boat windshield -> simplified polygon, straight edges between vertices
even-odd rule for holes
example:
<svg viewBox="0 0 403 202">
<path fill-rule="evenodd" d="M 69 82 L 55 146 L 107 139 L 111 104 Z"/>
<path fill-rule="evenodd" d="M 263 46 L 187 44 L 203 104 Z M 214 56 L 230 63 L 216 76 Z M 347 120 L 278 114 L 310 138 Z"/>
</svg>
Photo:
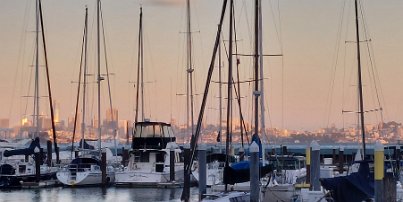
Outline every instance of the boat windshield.
<svg viewBox="0 0 403 202">
<path fill-rule="evenodd" d="M 135 137 L 138 138 L 154 138 L 169 137 L 173 137 L 173 133 L 172 129 L 169 125 L 157 124 L 140 124 L 136 126 L 136 130 Z"/>
</svg>

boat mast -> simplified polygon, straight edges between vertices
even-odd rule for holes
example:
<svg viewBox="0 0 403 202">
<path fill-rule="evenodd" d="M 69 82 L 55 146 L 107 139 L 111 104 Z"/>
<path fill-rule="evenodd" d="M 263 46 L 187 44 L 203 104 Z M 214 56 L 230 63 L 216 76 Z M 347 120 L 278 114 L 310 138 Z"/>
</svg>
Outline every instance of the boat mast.
<svg viewBox="0 0 403 202">
<path fill-rule="evenodd" d="M 57 143 L 57 139 L 55 123 L 53 103 L 52 95 L 51 91 L 51 87 L 48 61 L 47 57 L 47 53 L 45 35 L 44 28 L 42 11 L 41 0 L 38 0 L 40 20 L 41 29 L 43 46 L 44 56 L 46 75 L 48 91 L 49 104 L 51 117 L 51 122 L 53 134 L 53 139 L 54 147 L 56 155 L 56 163 L 60 163 L 59 158 L 59 149 Z"/>
<path fill-rule="evenodd" d="M 97 0 L 97 70 L 98 70 L 97 74 L 98 100 L 98 121 L 97 119 L 98 127 L 98 140 L 99 156 L 101 156 L 102 149 L 101 146 L 101 119 L 100 121 L 101 115 L 101 110 L 100 95 L 101 97 L 100 90 L 101 86 L 100 84 L 103 79 L 101 76 L 100 67 L 100 23 L 100 0 Z"/>
<path fill-rule="evenodd" d="M 193 70 L 194 72 L 192 61 L 192 44 L 191 21 L 190 0 L 186 0 L 187 12 L 187 30 L 186 34 L 187 42 L 187 126 L 188 132 L 190 128 L 191 130 L 192 137 L 194 134 L 194 111 L 193 113 L 194 104 L 193 99 L 194 101 L 193 88 Z"/>
<path fill-rule="evenodd" d="M 219 135 L 220 147 L 220 153 L 221 153 L 222 135 L 222 75 L 221 52 L 221 42 L 219 42 L 218 47 L 218 56 L 219 74 L 219 131 L 220 137 Z M 219 41 L 221 41 L 221 33 L 219 33 Z M 220 27 L 217 28 L 220 29 Z"/>
<path fill-rule="evenodd" d="M 77 90 L 74 121 L 73 131 L 73 135 L 71 143 L 71 159 L 73 156 L 74 142 L 76 131 L 77 122 L 78 116 L 78 112 L 80 99 L 81 87 L 81 81 L 82 81 L 81 77 L 83 76 L 85 81 L 85 78 L 86 72 L 83 73 L 82 68 L 87 64 L 83 64 L 86 62 L 86 53 L 87 27 L 87 23 L 88 9 L 86 5 L 85 14 L 85 24 L 83 34 L 81 50 L 80 64 L 78 81 Z M 86 130 L 82 128 L 86 125 L 84 123 L 85 118 L 84 113 L 85 115 L 85 92 L 83 92 L 83 119 L 81 125 L 82 126 L 81 131 L 81 139 L 80 141 L 82 145 L 81 144 L 81 149 L 84 150 L 84 132 Z M 85 84 L 83 84 L 84 90 L 85 88 Z"/>
<path fill-rule="evenodd" d="M 144 87 L 143 80 L 143 43 L 142 24 L 142 7 L 140 7 L 140 12 L 139 27 L 138 46 L 138 55 L 137 80 L 136 102 L 136 106 L 135 123 L 139 122 L 138 121 L 139 109 L 139 102 L 140 86 L 141 84 L 142 102 L 142 116 L 141 120 L 144 121 L 144 106 L 143 85 Z M 141 83 L 140 85 L 140 81 L 141 79 Z"/>
<path fill-rule="evenodd" d="M 228 88 L 227 95 L 228 93 L 227 106 L 227 118 L 226 123 L 227 121 L 226 128 L 226 155 L 227 155 L 225 163 L 225 167 L 229 167 L 229 161 L 228 156 L 230 152 L 230 143 L 232 128 L 230 117 L 231 111 L 232 105 L 231 107 L 232 101 L 232 77 L 233 59 L 232 61 L 233 53 L 233 12 L 234 12 L 233 8 L 234 4 L 233 0 L 230 0 L 230 4 L 229 31 L 229 47 L 228 56 L 229 54 L 228 61 Z M 227 191 L 227 184 L 225 184 L 225 191 Z"/>
<path fill-rule="evenodd" d="M 82 142 L 81 149 L 84 150 L 85 130 L 85 121 L 86 103 L 86 92 L 87 78 L 86 80 L 87 72 L 87 48 L 88 30 L 88 8 L 86 7 L 85 21 L 85 25 L 84 32 L 85 33 L 84 38 L 84 56 L 85 54 L 84 60 L 84 64 L 83 83 L 83 88 L 82 113 L 81 135 L 81 140 Z"/>
<path fill-rule="evenodd" d="M 360 42 L 359 29 L 358 10 L 358 4 L 357 0 L 355 0 L 355 17 L 356 33 L 357 53 L 358 76 L 358 81 L 359 101 L 359 110 L 361 126 L 362 136 L 363 155 L 363 159 L 365 159 L 366 150 L 365 137 L 365 128 L 364 113 L 365 113 L 363 108 L 364 108 L 363 94 L 362 81 L 361 61 L 360 56 Z"/>
<path fill-rule="evenodd" d="M 142 112 L 142 121 L 146 120 L 145 119 L 144 104 L 144 67 L 144 61 L 143 57 L 144 53 L 143 45 L 143 41 L 142 18 L 142 8 L 141 11 L 141 42 L 140 46 L 141 50 L 141 82 L 141 94 Z"/>
<path fill-rule="evenodd" d="M 259 24 L 258 22 L 259 28 L 258 36 L 259 38 L 259 51 L 260 59 L 259 57 L 260 69 L 260 97 L 261 125 L 261 132 L 263 137 L 268 137 L 266 136 L 265 125 L 265 110 L 264 83 L 263 63 L 263 50 L 262 31 L 263 33 L 262 26 L 262 8 L 261 1 L 259 1 L 259 9 L 258 7 L 259 15 Z"/>
<path fill-rule="evenodd" d="M 34 101 L 34 115 L 33 113 L 34 121 L 35 133 L 33 133 L 31 138 L 38 137 L 39 135 L 39 86 L 39 23 L 40 19 L 39 8 L 39 0 L 36 0 L 36 20 L 35 43 L 36 49 L 35 62 L 35 72 Z"/>
<path fill-rule="evenodd" d="M 255 107 L 254 108 L 255 112 L 254 116 L 255 120 L 255 129 L 254 133 L 258 136 L 259 128 L 259 121 L 258 117 L 259 113 L 258 111 L 259 95 L 260 95 L 259 88 L 259 4 L 260 0 L 255 0 L 255 20 L 254 29 L 255 37 L 254 46 L 255 50 L 254 57 L 255 55 L 254 62 L 254 80 L 255 78 L 254 85 L 255 83 L 254 90 L 254 103 Z"/>
</svg>

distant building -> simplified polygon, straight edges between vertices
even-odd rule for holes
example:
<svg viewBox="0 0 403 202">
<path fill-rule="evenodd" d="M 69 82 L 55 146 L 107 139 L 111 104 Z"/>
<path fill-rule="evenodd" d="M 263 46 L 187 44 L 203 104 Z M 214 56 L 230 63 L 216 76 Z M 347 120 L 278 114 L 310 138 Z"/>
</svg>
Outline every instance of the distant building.
<svg viewBox="0 0 403 202">
<path fill-rule="evenodd" d="M 118 110 L 116 109 L 107 109 L 106 114 L 106 118 L 103 122 L 103 127 L 105 127 L 107 129 L 117 129 L 118 125 Z"/>
</svg>

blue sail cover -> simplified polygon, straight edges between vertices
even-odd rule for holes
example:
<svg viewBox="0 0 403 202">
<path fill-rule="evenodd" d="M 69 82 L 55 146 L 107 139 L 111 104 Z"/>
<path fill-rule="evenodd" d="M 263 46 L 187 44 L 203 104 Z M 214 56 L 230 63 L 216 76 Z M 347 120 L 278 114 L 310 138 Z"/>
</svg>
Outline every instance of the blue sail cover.
<svg viewBox="0 0 403 202">
<path fill-rule="evenodd" d="M 41 150 L 40 141 L 39 137 L 35 137 L 37 138 L 33 139 L 29 147 L 25 149 L 19 149 L 9 150 L 5 150 L 3 155 L 6 157 L 8 157 L 16 155 L 31 155 L 35 153 L 35 148 L 37 147 Z"/>
<path fill-rule="evenodd" d="M 243 161 L 233 164 L 229 167 L 224 167 L 224 177 L 223 182 L 226 184 L 232 184 L 245 182 L 250 181 L 250 162 L 248 161 Z M 263 166 L 261 162 L 260 164 L 260 177 L 262 177 L 269 173 L 273 171 L 273 169 L 272 165 L 267 165 Z"/>
<path fill-rule="evenodd" d="M 232 184 L 245 182 L 250 181 L 250 162 L 248 161 L 243 161 L 233 164 L 229 167 L 225 167 L 224 170 L 224 180 L 223 180 L 225 184 Z M 260 169 L 260 177 L 262 177 L 269 173 L 273 171 L 273 166 L 271 165 L 267 165 L 263 166 L 263 165 L 260 161 L 259 165 Z M 259 149 L 259 157 L 262 157 L 262 147 L 260 139 L 258 135 L 254 134 L 252 137 L 252 142 L 256 142 L 257 145 L 258 143 Z"/>
<path fill-rule="evenodd" d="M 320 179 L 322 185 L 326 190 L 330 190 L 332 194 L 334 201 L 346 202 L 350 202 L 363 201 L 370 198 L 374 198 L 374 180 L 373 175 L 369 171 L 369 166 L 367 161 L 361 161 L 360 164 L 359 170 L 357 173 L 353 173 L 347 176 L 344 176 L 332 178 Z"/>
</svg>

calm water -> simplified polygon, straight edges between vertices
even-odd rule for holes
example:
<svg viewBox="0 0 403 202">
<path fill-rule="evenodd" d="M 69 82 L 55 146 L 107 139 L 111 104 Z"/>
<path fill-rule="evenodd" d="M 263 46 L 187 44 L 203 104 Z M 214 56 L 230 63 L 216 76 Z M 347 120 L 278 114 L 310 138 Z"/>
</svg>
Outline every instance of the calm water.
<svg viewBox="0 0 403 202">
<path fill-rule="evenodd" d="M 143 202 L 152 201 L 179 201 L 182 192 L 182 188 L 174 189 L 164 189 L 142 188 L 117 188 L 113 187 L 105 189 L 95 187 L 75 188 L 69 188 L 58 187 L 54 188 L 35 189 L 15 190 L 0 190 L 0 202 L 79 202 L 114 202 L 137 201 Z M 191 201 L 197 201 L 198 197 L 198 188 L 191 188 Z"/>
</svg>

